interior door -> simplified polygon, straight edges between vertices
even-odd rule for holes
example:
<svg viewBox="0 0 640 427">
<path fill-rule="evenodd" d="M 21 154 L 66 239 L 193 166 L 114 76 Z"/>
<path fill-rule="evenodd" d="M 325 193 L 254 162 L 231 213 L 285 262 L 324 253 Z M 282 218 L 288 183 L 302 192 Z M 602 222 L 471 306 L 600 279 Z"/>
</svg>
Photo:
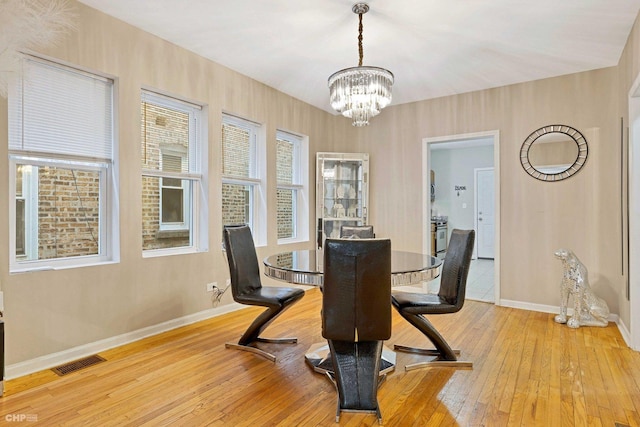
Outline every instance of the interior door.
<svg viewBox="0 0 640 427">
<path fill-rule="evenodd" d="M 494 249 L 495 245 L 494 238 L 495 219 L 494 168 L 480 168 L 475 170 L 476 192 L 476 210 L 475 214 L 476 220 L 476 244 L 477 258 L 494 259 Z"/>
</svg>

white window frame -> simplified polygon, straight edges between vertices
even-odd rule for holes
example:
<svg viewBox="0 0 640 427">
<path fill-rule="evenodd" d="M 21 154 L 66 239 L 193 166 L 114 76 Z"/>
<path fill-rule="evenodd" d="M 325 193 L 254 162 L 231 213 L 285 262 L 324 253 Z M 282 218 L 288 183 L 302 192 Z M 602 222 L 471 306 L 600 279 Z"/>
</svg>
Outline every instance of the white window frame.
<svg viewBox="0 0 640 427">
<path fill-rule="evenodd" d="M 222 117 L 222 125 L 228 125 L 235 126 L 245 130 L 250 133 L 250 177 L 240 177 L 222 174 L 222 184 L 227 184 L 244 185 L 250 188 L 250 199 L 249 226 L 251 228 L 255 246 L 262 246 L 266 245 L 267 239 L 267 225 L 266 218 L 267 214 L 266 193 L 266 145 L 263 127 L 258 123 L 232 115 L 224 113 Z"/>
<path fill-rule="evenodd" d="M 186 204 L 190 200 L 189 206 L 183 212 L 186 223 L 162 223 L 162 200 L 160 196 L 160 231 L 177 230 L 190 230 L 190 244 L 185 246 L 157 249 L 142 249 L 143 257 L 152 257 L 208 251 L 208 212 L 206 208 L 208 201 L 208 170 L 207 166 L 208 152 L 206 119 L 207 115 L 207 110 L 206 106 L 161 93 L 153 89 L 142 88 L 141 100 L 170 109 L 178 110 L 189 115 L 189 151 L 188 156 L 189 172 L 185 173 L 166 172 L 159 170 L 142 168 L 142 177 L 154 177 L 160 179 L 160 193 L 162 193 L 162 178 L 169 178 L 182 179 Z"/>
<path fill-rule="evenodd" d="M 309 241 L 309 171 L 308 167 L 309 163 L 308 137 L 301 136 L 287 131 L 278 130 L 276 133 L 276 140 L 282 140 L 293 144 L 294 150 L 292 184 L 277 183 L 277 189 L 293 190 L 294 194 L 294 211 L 293 215 L 294 225 L 294 236 L 289 238 L 282 238 L 278 239 L 278 244 L 283 244 Z"/>
<path fill-rule="evenodd" d="M 88 70 L 39 58 L 29 55 L 23 55 L 23 66 L 54 70 L 71 79 L 78 75 L 105 82 L 109 90 L 110 122 L 106 122 L 110 128 L 110 158 L 92 157 L 85 153 L 74 155 L 67 144 L 60 153 L 60 147 L 38 143 L 37 148 L 26 139 L 23 113 L 27 107 L 22 104 L 25 99 L 23 92 L 29 72 L 24 72 L 26 77 L 10 86 L 9 95 L 9 220 L 11 225 L 9 235 L 9 268 L 12 273 L 72 268 L 118 262 L 119 258 L 119 218 L 117 196 L 118 176 L 115 160 L 117 156 L 117 141 L 115 130 L 116 107 L 114 94 L 117 93 L 116 79 Z M 33 176 L 26 183 L 23 177 L 23 194 L 30 193 L 25 201 L 25 221 L 26 225 L 25 248 L 26 256 L 16 254 L 16 172 L 18 164 L 35 166 L 33 172 L 37 173 L 37 168 L 45 166 L 82 171 L 100 172 L 98 254 L 44 259 L 38 259 L 38 176 Z"/>
<path fill-rule="evenodd" d="M 38 197 L 38 166 L 31 165 L 22 169 L 22 197 L 20 197 L 24 204 L 25 230 L 23 230 L 25 238 L 25 254 L 21 255 L 15 254 L 17 260 L 30 260 L 36 258 L 38 254 L 38 223 L 39 219 L 37 207 Z M 17 201 L 19 199 L 16 195 L 13 199 Z M 11 223 L 15 224 L 16 218 Z M 15 242 L 15 234 L 13 238 Z"/>
</svg>

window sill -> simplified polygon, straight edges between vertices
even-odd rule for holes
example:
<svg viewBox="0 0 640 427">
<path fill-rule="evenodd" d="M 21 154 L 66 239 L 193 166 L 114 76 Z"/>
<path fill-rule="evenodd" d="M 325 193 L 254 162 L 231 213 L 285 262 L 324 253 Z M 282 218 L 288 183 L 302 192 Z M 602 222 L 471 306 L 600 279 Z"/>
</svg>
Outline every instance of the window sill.
<svg viewBox="0 0 640 427">
<path fill-rule="evenodd" d="M 200 249 L 193 247 L 181 247 L 179 248 L 157 249 L 153 249 L 143 250 L 142 254 L 143 258 L 150 258 L 166 256 L 177 255 L 192 254 L 206 252 L 208 251 L 205 249 Z"/>
<path fill-rule="evenodd" d="M 92 262 L 71 264 L 65 265 L 50 265 L 28 266 L 22 266 L 18 265 L 10 267 L 10 274 L 34 273 L 48 271 L 53 271 L 64 270 L 88 267 L 92 267 L 108 265 L 113 264 L 118 264 L 120 260 L 106 260 L 104 261 L 98 261 Z"/>
<path fill-rule="evenodd" d="M 305 243 L 309 242 L 309 238 L 286 238 L 284 239 L 278 239 L 277 244 L 279 245 L 283 245 L 301 243 Z"/>
</svg>

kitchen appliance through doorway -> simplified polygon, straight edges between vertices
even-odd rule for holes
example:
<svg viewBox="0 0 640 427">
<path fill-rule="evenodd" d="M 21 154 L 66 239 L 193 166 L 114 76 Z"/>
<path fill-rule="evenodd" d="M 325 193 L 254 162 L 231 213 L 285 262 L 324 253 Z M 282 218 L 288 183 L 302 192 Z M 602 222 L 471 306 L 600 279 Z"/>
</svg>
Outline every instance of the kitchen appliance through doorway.
<svg viewBox="0 0 640 427">
<path fill-rule="evenodd" d="M 447 237 L 448 231 L 447 222 L 436 222 L 436 232 L 435 247 L 436 257 L 443 259 L 445 255 L 447 247 Z"/>
</svg>

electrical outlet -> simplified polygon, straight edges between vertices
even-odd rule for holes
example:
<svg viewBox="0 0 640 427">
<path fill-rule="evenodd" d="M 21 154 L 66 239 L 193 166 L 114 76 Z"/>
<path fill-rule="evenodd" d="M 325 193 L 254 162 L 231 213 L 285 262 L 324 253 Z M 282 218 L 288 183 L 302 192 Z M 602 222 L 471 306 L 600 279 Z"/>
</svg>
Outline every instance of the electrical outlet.
<svg viewBox="0 0 640 427">
<path fill-rule="evenodd" d="M 217 289 L 217 282 L 206 283 L 206 288 L 207 292 L 213 292 L 216 287 Z"/>
</svg>

